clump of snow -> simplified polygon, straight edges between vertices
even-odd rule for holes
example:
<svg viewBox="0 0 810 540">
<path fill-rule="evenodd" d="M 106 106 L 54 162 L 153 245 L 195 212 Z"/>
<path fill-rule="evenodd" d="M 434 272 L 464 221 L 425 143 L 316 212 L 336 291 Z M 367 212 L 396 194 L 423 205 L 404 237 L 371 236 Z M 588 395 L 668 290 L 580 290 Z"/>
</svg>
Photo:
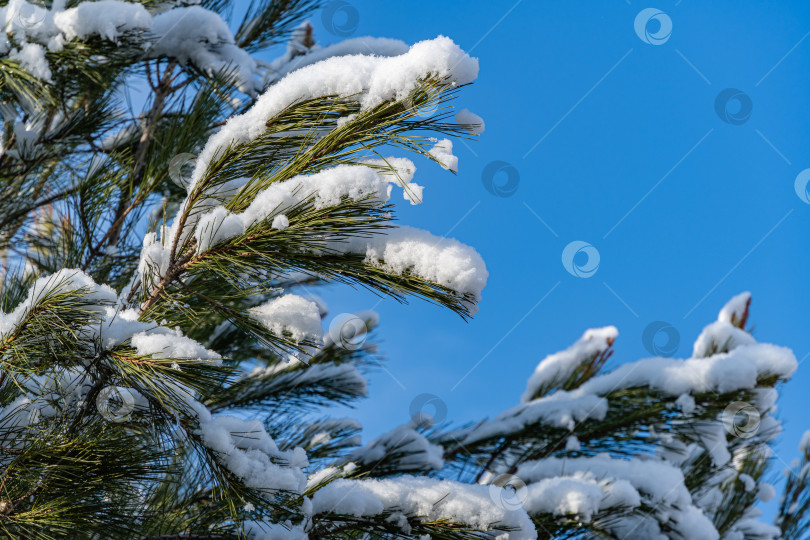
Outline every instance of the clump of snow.
<svg viewBox="0 0 810 540">
<path fill-rule="evenodd" d="M 527 402 L 537 396 L 541 396 L 565 383 L 583 364 L 593 359 L 608 350 L 615 340 L 618 334 L 618 330 L 612 326 L 587 330 L 579 340 L 563 351 L 549 355 L 541 361 L 528 381 L 526 389 L 521 398 L 521 402 Z"/>
<path fill-rule="evenodd" d="M 488 276 L 484 261 L 475 249 L 452 239 L 437 237 L 425 231 L 405 226 L 401 226 L 370 238 L 355 238 L 345 243 L 333 243 L 329 246 L 345 252 L 364 253 L 368 264 L 378 266 L 389 272 L 401 275 L 410 273 L 448 288 L 458 293 L 470 295 L 475 303 L 479 301 Z M 472 314 L 477 311 L 476 305 L 468 305 Z"/>
<path fill-rule="evenodd" d="M 676 399 L 675 404 L 680 407 L 683 414 L 690 415 L 695 410 L 696 404 L 694 399 L 691 395 L 687 394 L 682 394 Z"/>
<path fill-rule="evenodd" d="M 271 227 L 278 230 L 283 230 L 289 227 L 290 222 L 288 217 L 283 214 L 279 214 L 273 218 L 272 222 Z"/>
<path fill-rule="evenodd" d="M 455 114 L 455 119 L 457 123 L 465 126 L 469 134 L 474 135 L 479 135 L 483 133 L 485 129 L 484 119 L 465 108 Z"/>
<path fill-rule="evenodd" d="M 286 294 L 261 305 L 250 309 L 250 315 L 272 332 L 280 336 L 288 332 L 297 342 L 306 339 L 320 339 L 323 333 L 321 323 L 320 311 L 316 303 L 294 294 Z"/>
<path fill-rule="evenodd" d="M 429 521 L 442 519 L 471 526 L 479 530 L 490 531 L 495 535 L 507 533 L 510 540 L 533 540 L 538 537 L 534 527 L 524 509 L 506 509 L 494 504 L 489 495 L 489 486 L 477 485 L 467 485 L 451 481 L 422 477 L 401 476 L 396 478 L 376 480 L 358 480 L 338 479 L 317 491 L 312 497 L 313 511 L 317 514 L 329 512 L 360 517 L 376 516 L 387 510 L 400 512 L 406 515 L 413 515 Z"/>
<path fill-rule="evenodd" d="M 145 234 L 140 255 L 138 270 L 138 274 L 142 280 L 147 280 L 147 277 L 159 280 L 167 272 L 170 262 L 170 245 L 166 245 L 157 238 L 157 233 L 150 232 Z M 147 281 L 146 285 L 151 285 Z"/>
<path fill-rule="evenodd" d="M 682 471 L 668 463 L 656 460 L 636 458 L 628 459 L 614 459 L 604 454 L 592 457 L 566 458 L 549 458 L 524 463 L 518 466 L 516 475 L 529 485 L 529 494 L 533 492 L 546 494 L 548 498 L 527 499 L 538 506 L 538 511 L 549 511 L 563 513 L 567 510 L 574 510 L 586 520 L 590 514 L 613 505 L 625 505 L 631 508 L 636 507 L 642 502 L 668 517 L 673 523 L 675 530 L 684 538 L 707 540 L 716 540 L 719 536 L 710 519 L 694 505 L 689 491 L 685 485 Z M 603 499 L 598 497 L 594 487 L 604 490 Z M 560 479 L 574 477 L 567 483 Z"/>
<path fill-rule="evenodd" d="M 568 451 L 577 451 L 577 452 L 581 450 L 581 444 L 577 437 L 571 434 L 566 440 L 565 450 Z"/>
<path fill-rule="evenodd" d="M 751 302 L 751 293 L 746 291 L 735 296 L 725 304 L 719 313 L 717 321 L 730 323 L 739 328 L 741 327 L 744 322 L 745 315 Z"/>
<path fill-rule="evenodd" d="M 102 319 L 105 313 L 105 306 L 116 302 L 117 296 L 114 290 L 106 285 L 99 285 L 88 275 L 77 269 L 62 269 L 51 275 L 38 278 L 30 288 L 26 297 L 12 312 L 7 314 L 0 312 L 0 337 L 5 337 L 14 331 L 18 325 L 35 306 L 49 296 L 68 293 L 72 291 L 81 291 L 83 301 L 88 304 L 85 309 L 95 313 Z"/>
<path fill-rule="evenodd" d="M 258 89 L 258 82 L 253 75 L 257 72 L 257 65 L 247 52 L 235 45 L 233 35 L 228 26 L 217 13 L 198 6 L 191 6 L 172 9 L 154 16 L 152 31 L 158 38 L 149 50 L 149 54 L 154 57 L 167 56 L 178 59 L 182 63 L 190 61 L 200 70 L 210 75 L 226 70 L 233 70 L 240 91 L 253 95 Z"/>
<path fill-rule="evenodd" d="M 743 484 L 746 492 L 750 492 L 754 490 L 757 484 L 755 480 L 749 475 L 744 473 L 739 475 L 739 479 Z"/>
<path fill-rule="evenodd" d="M 592 457 L 562 458 L 549 457 L 542 460 L 525 462 L 519 466 L 516 475 L 528 484 L 543 479 L 573 474 L 575 472 L 587 472 L 599 479 L 624 479 L 652 501 L 676 505 L 691 504 L 691 496 L 684 483 L 682 470 L 663 461 L 637 458 L 629 459 L 618 459 L 603 455 Z"/>
<path fill-rule="evenodd" d="M 26 43 L 19 49 L 13 49 L 9 55 L 10 58 L 17 61 L 33 76 L 46 82 L 51 82 L 52 78 L 52 73 L 49 65 L 45 57 L 45 51 L 43 47 L 35 43 Z"/>
<path fill-rule="evenodd" d="M 774 498 L 776 494 L 774 487 L 772 484 L 765 482 L 761 482 L 758 487 L 757 498 L 763 502 L 768 502 Z"/>
<path fill-rule="evenodd" d="M 468 430 L 460 432 L 457 438 L 461 444 L 468 444 L 494 437 L 506 435 L 517 432 L 539 422 L 552 426 L 573 430 L 576 424 L 590 418 L 603 420 L 608 408 L 607 399 L 591 394 L 575 395 L 571 392 L 559 391 L 549 396 L 518 405 L 501 413 L 491 420 L 482 422 Z"/>
<path fill-rule="evenodd" d="M 113 42 L 117 42 L 120 35 L 126 31 L 146 31 L 152 28 L 152 17 L 141 4 L 125 2 L 117 0 L 101 0 L 92 2 L 81 2 L 76 6 L 54 14 L 54 23 L 68 41 L 78 38 L 84 40 L 92 36 L 98 36 Z"/>
<path fill-rule="evenodd" d="M 306 477 L 300 468 L 308 466 L 308 462 L 304 450 L 299 448 L 289 451 L 281 451 L 265 429 L 260 420 L 245 420 L 229 415 L 214 416 L 200 403 L 190 399 L 189 404 L 199 420 L 199 434 L 205 446 L 216 452 L 221 463 L 244 481 L 248 487 L 270 490 L 278 490 L 301 493 L 306 484 Z"/>
<path fill-rule="evenodd" d="M 219 244 L 245 233 L 245 227 L 243 222 L 238 215 L 232 214 L 224 206 L 218 206 L 200 218 L 195 230 L 195 236 L 198 241 L 198 250 L 200 253 L 205 252 Z"/>
<path fill-rule="evenodd" d="M 442 469 L 444 465 L 442 446 L 433 444 L 416 430 L 426 421 L 425 417 L 408 422 L 382 435 L 365 446 L 357 449 L 349 455 L 349 459 L 361 465 L 372 465 L 388 457 L 396 456 L 396 467 L 398 471 L 409 472 L 417 472 Z M 431 418 L 429 423 L 433 423 Z"/>
<path fill-rule="evenodd" d="M 697 358 L 708 356 L 717 352 L 724 352 L 732 350 L 742 345 L 749 345 L 757 342 L 748 332 L 738 328 L 729 322 L 723 321 L 717 321 L 706 326 L 695 342 L 693 348 L 693 356 Z"/>
<path fill-rule="evenodd" d="M 575 516 L 579 521 L 590 522 L 595 514 L 612 507 L 635 508 L 640 505 L 640 497 L 638 491 L 626 480 L 598 480 L 588 473 L 577 472 L 570 476 L 561 476 L 543 479 L 528 486 L 524 507 L 531 514 L 547 513 L 557 516 Z"/>
<path fill-rule="evenodd" d="M 152 331 L 138 333 L 132 336 L 131 343 L 139 355 L 150 356 L 154 358 L 184 358 L 213 360 L 218 362 L 221 358 L 219 354 L 204 347 L 194 340 L 185 336 L 178 330 L 173 331 L 163 328 L 159 328 Z"/>
<path fill-rule="evenodd" d="M 415 166 L 411 160 L 403 157 L 388 157 L 384 159 L 373 159 L 362 162 L 377 168 L 378 173 L 384 178 L 388 179 L 391 183 L 399 185 L 403 190 L 403 197 L 413 205 L 420 204 L 423 200 L 423 187 L 417 184 L 412 182 L 416 170 Z"/>
<path fill-rule="evenodd" d="M 441 139 L 427 152 L 440 163 L 442 167 L 453 172 L 458 172 L 458 158 L 452 153 L 453 149 L 453 144 L 451 140 L 447 139 Z"/>
</svg>

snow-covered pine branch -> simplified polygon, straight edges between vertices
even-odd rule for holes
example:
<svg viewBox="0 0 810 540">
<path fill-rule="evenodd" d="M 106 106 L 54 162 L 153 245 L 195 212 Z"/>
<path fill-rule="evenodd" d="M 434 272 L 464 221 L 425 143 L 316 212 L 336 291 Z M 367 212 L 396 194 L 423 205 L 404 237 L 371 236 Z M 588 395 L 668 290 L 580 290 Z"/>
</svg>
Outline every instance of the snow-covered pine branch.
<svg viewBox="0 0 810 540">
<path fill-rule="evenodd" d="M 328 308 L 311 290 L 328 283 L 360 285 L 402 301 L 418 296 L 467 317 L 474 315 L 489 274 L 473 247 L 393 222 L 397 203 L 418 205 L 431 191 L 416 182 L 414 155 L 453 172 L 460 171 L 452 141 L 483 133 L 484 120 L 453 102 L 478 75 L 478 62 L 444 36 L 411 45 L 384 38 L 354 38 L 321 47 L 305 18 L 317 5 L 309 0 L 251 2 L 239 27 L 228 25 L 229 2 L 9 1 L 0 8 L 0 243 L 3 277 L 0 306 L 0 529 L 8 537 L 329 539 L 346 538 L 528 539 L 558 537 L 679 538 L 801 538 L 808 530 L 807 449 L 788 478 L 776 526 L 758 521 L 756 503 L 775 494 L 766 477 L 770 446 L 781 425 L 774 417 L 777 386 L 790 377 L 797 363 L 788 349 L 756 342 L 746 331 L 751 295 L 736 296 L 698 337 L 691 359 L 647 358 L 602 373 L 619 335 L 614 327 L 589 330 L 574 345 L 541 361 L 514 407 L 481 422 L 454 428 L 420 415 L 363 444 L 362 427 L 352 419 L 330 417 L 329 406 L 352 404 L 367 394 L 369 370 L 381 360 L 374 342 L 379 322 L 375 313 L 344 314 L 324 328 Z M 730 411 L 756 416 L 756 429 L 736 424 Z M 257 58 L 269 45 L 287 42 L 272 62 Z M 127 95 L 133 87 L 145 91 L 141 101 Z"/>
</svg>

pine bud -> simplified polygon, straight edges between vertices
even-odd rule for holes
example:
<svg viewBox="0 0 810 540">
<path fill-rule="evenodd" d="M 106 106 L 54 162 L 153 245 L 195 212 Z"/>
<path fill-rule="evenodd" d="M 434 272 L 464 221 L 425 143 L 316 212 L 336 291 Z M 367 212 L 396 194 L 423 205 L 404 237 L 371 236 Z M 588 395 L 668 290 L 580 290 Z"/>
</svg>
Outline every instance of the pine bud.
<svg viewBox="0 0 810 540">
<path fill-rule="evenodd" d="M 4 501 L 0 501 L 0 515 L 9 515 L 14 509 L 13 505 L 11 501 L 3 500 Z"/>
</svg>

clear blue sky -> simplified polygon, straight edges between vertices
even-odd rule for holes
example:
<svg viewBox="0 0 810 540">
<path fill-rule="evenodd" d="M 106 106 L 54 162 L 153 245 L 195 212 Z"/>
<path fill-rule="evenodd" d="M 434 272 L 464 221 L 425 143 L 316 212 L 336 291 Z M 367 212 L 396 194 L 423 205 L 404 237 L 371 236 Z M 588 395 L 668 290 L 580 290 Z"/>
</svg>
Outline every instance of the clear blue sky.
<svg viewBox="0 0 810 540">
<path fill-rule="evenodd" d="M 613 324 L 621 331 L 609 367 L 649 355 L 642 342 L 643 329 L 656 320 L 670 323 L 681 335 L 676 357 L 689 356 L 693 340 L 729 297 L 747 289 L 753 293 L 752 318 L 757 339 L 791 347 L 800 361 L 810 356 L 809 205 L 796 196 L 793 180 L 810 165 L 810 38 L 810 5 L 804 2 L 765 3 L 662 1 L 654 5 L 673 23 L 670 38 L 659 44 L 645 43 L 633 29 L 637 13 L 651 5 L 633 0 L 590 2 L 387 2 L 351 0 L 358 24 L 351 36 L 376 35 L 413 42 L 445 34 L 481 60 L 479 82 L 462 92 L 459 104 L 484 117 L 487 130 L 476 143 L 455 146 L 461 163 L 457 177 L 427 163 L 419 163 L 416 181 L 426 187 L 422 206 L 400 205 L 401 221 L 475 246 L 487 262 L 490 277 L 478 315 L 468 324 L 446 311 L 417 300 L 406 306 L 359 291 L 334 290 L 325 295 L 333 314 L 375 307 L 381 315 L 381 350 L 388 362 L 372 376 L 370 398 L 351 413 L 367 426 L 367 437 L 408 419 L 410 402 L 421 393 L 435 394 L 447 405 L 448 417 L 460 422 L 492 415 L 517 403 L 529 375 L 542 356 L 567 346 L 589 327 Z M 776 459 L 790 463 L 807 422 L 810 362 L 804 362 L 782 391 L 779 414 L 785 430 L 776 447 Z M 560 261 L 564 246 L 577 239 L 593 245 L 601 256 L 598 269 L 589 279 L 571 276 Z M 481 172 L 496 159 L 513 165 L 520 182 L 512 197 L 496 197 L 484 188 Z M 750 116 L 732 124 L 719 118 L 715 98 L 726 88 L 736 88 L 751 100 Z M 341 39 L 325 30 L 320 16 L 313 17 L 317 36 L 323 45 Z M 732 99 L 725 109 L 730 120 L 746 115 L 745 103 Z M 646 25 L 655 43 L 659 21 Z"/>
</svg>

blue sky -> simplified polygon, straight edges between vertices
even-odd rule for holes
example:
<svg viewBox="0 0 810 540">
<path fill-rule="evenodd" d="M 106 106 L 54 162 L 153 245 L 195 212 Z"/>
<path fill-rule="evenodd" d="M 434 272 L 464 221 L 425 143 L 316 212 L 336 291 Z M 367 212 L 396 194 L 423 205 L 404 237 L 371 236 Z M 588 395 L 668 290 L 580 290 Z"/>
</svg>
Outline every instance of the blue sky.
<svg viewBox="0 0 810 540">
<path fill-rule="evenodd" d="M 492 415 L 517 403 L 530 373 L 544 355 L 566 347 L 590 327 L 616 324 L 620 332 L 609 367 L 650 355 L 641 340 L 645 327 L 658 320 L 672 325 L 681 339 L 675 356 L 689 356 L 694 338 L 731 296 L 748 289 L 753 294 L 752 319 L 757 339 L 791 347 L 800 361 L 810 356 L 810 287 L 808 283 L 810 206 L 797 196 L 793 181 L 810 163 L 810 5 L 800 2 L 764 3 L 664 1 L 651 6 L 636 0 L 592 2 L 381 2 L 352 0 L 337 23 L 354 29 L 350 36 L 387 36 L 413 42 L 444 34 L 480 59 L 480 79 L 456 101 L 486 119 L 486 131 L 477 142 L 455 145 L 460 164 L 457 177 L 426 162 L 418 162 L 417 182 L 426 186 L 423 205 L 398 208 L 402 222 L 454 237 L 479 249 L 491 274 L 478 315 L 470 322 L 416 299 L 407 306 L 360 291 L 333 289 L 325 293 L 332 314 L 374 308 L 381 314 L 380 346 L 387 363 L 371 377 L 370 398 L 350 413 L 364 422 L 369 437 L 408 419 L 411 402 L 422 393 L 434 394 L 446 405 L 448 418 L 461 422 Z M 782 391 L 779 413 L 785 430 L 776 447 L 776 461 L 791 462 L 806 424 L 810 362 L 805 362 Z M 587 278 L 573 276 L 562 266 L 562 250 L 572 241 L 588 242 L 600 255 L 598 270 Z M 508 162 L 520 178 L 516 191 L 506 198 L 487 191 L 481 174 L 492 161 Z M 650 6 L 665 14 L 647 23 L 648 44 L 633 29 L 637 14 Z M 725 122 L 716 111 L 715 98 L 729 87 L 742 93 L 720 108 L 733 123 Z M 321 44 L 338 41 L 318 14 L 312 20 Z M 670 38 L 656 44 L 660 21 L 672 23 Z M 586 256 L 580 253 L 573 264 L 582 265 Z"/>
</svg>

